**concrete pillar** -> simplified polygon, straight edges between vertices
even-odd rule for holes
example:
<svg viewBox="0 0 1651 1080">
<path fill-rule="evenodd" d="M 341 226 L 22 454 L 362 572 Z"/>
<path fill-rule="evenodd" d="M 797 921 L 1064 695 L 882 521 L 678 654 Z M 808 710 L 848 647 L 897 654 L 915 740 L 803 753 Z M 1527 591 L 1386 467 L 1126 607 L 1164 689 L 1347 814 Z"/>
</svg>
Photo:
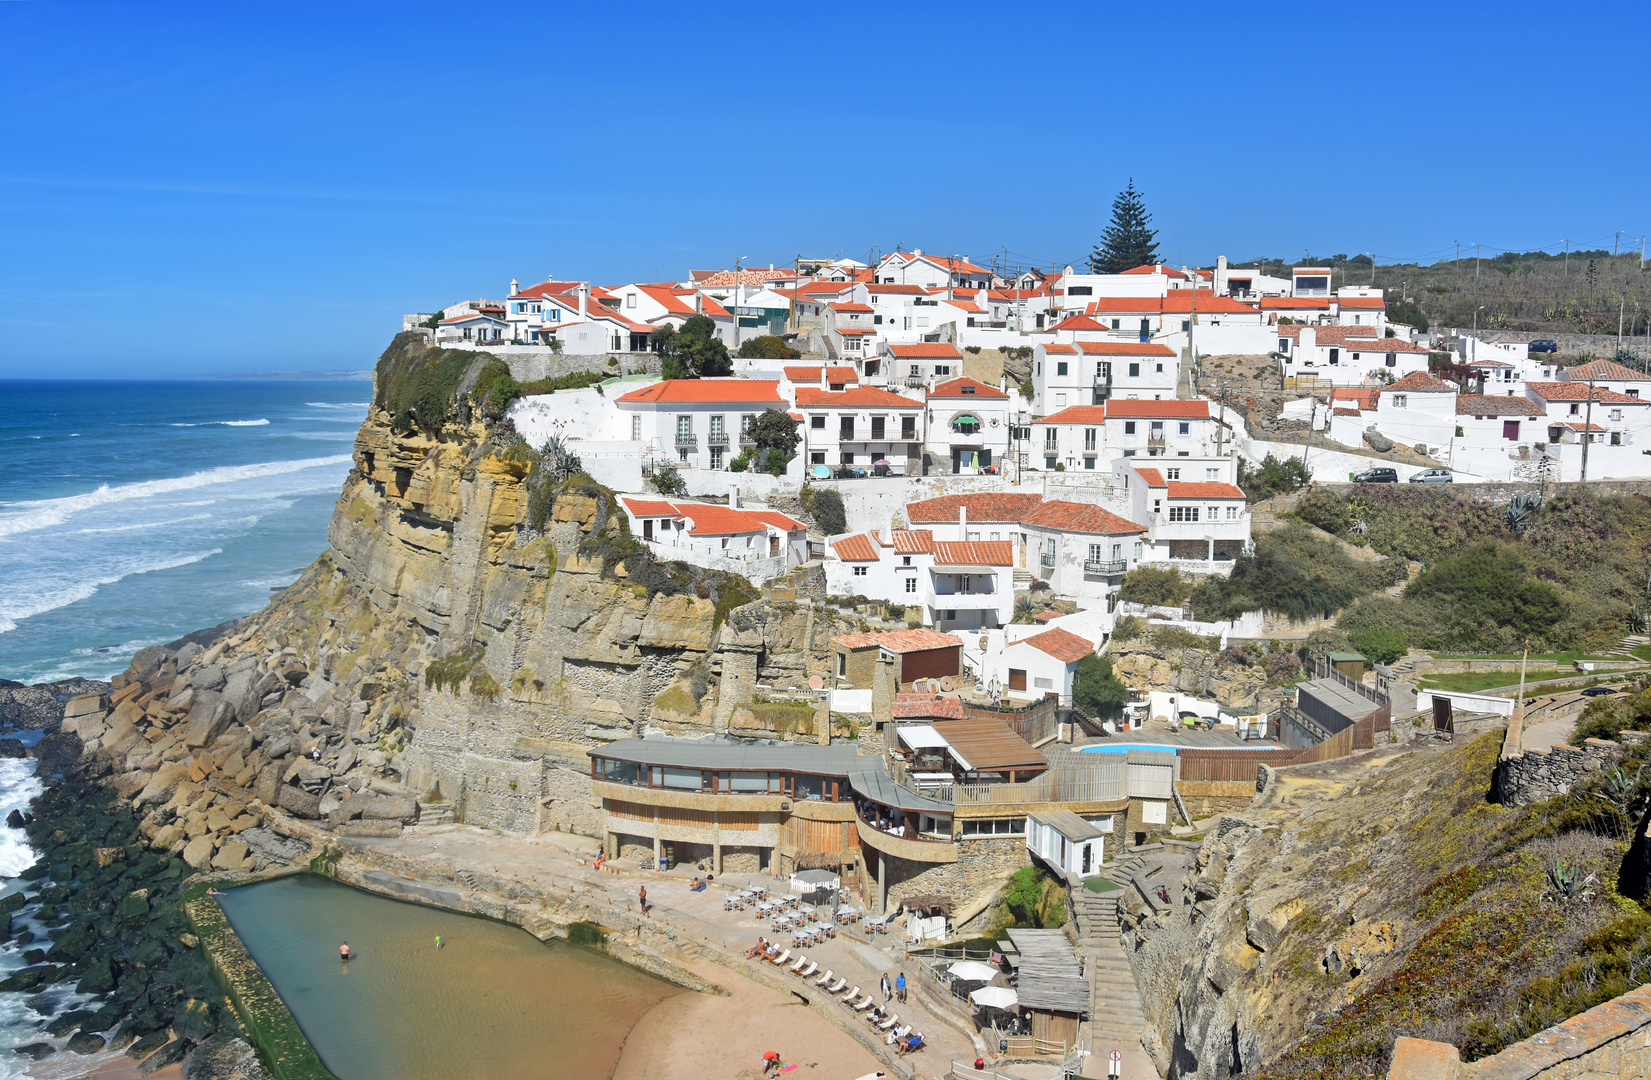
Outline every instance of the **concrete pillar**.
<svg viewBox="0 0 1651 1080">
<path fill-rule="evenodd" d="M 817 703 L 815 713 L 815 722 L 818 744 L 824 746 L 830 744 L 831 736 L 831 723 L 830 706 L 831 694 L 828 692 L 820 697 Z"/>
<path fill-rule="evenodd" d="M 720 876 L 723 872 L 722 853 L 722 847 L 720 835 L 720 823 L 719 812 L 713 810 L 713 837 L 712 872 Z"/>
<path fill-rule="evenodd" d="M 872 688 L 872 715 L 874 722 L 883 723 L 892 720 L 892 707 L 897 689 L 893 658 L 879 651 L 873 675 Z"/>
<path fill-rule="evenodd" d="M 660 865 L 659 861 L 662 854 L 662 842 L 660 836 L 660 824 L 659 811 L 655 807 L 653 825 L 653 862 L 650 869 L 657 870 Z"/>
<path fill-rule="evenodd" d="M 879 871 L 878 876 L 878 915 L 886 915 L 888 900 L 888 868 L 885 862 L 885 855 L 879 851 L 878 856 Z"/>
<path fill-rule="evenodd" d="M 1207 541 L 1208 548 L 1207 553 L 1207 561 L 1213 561 L 1214 557 L 1214 548 L 1215 542 L 1213 538 Z"/>
<path fill-rule="evenodd" d="M 607 857 L 609 860 L 618 858 L 619 852 L 619 847 L 617 834 L 607 829 L 604 833 L 604 849 Z"/>
</svg>

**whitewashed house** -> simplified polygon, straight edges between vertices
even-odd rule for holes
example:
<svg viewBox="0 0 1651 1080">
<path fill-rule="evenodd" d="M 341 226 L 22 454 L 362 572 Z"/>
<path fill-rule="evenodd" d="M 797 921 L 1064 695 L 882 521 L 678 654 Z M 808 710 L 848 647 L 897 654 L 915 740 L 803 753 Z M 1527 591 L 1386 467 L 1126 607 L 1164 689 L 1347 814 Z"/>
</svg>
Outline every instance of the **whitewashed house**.
<svg viewBox="0 0 1651 1080">
<path fill-rule="evenodd" d="M 1145 557 L 1145 528 L 1097 505 L 1045 500 L 1022 516 L 1021 523 L 1031 568 L 1039 579 L 1047 582 L 1056 596 L 1073 600 L 1081 607 L 1108 606 L 1127 572 Z"/>
<path fill-rule="evenodd" d="M 799 450 L 810 471 L 821 465 L 834 472 L 844 468 L 865 475 L 921 475 L 924 403 L 874 386 L 861 386 L 840 391 L 798 386 L 794 392 L 797 411 L 804 417 Z"/>
<path fill-rule="evenodd" d="M 1286 380 L 1299 387 L 1327 385 L 1360 386 L 1401 379 L 1414 372 L 1426 372 L 1428 367 L 1428 348 L 1396 337 L 1388 339 L 1373 327 L 1284 325 L 1277 328 L 1280 369 Z"/>
<path fill-rule="evenodd" d="M 883 345 L 883 380 L 887 386 L 914 388 L 933 386 L 936 382 L 952 379 L 962 374 L 963 366 L 962 355 L 954 344 L 947 342 L 917 342 L 901 344 L 891 343 Z"/>
<path fill-rule="evenodd" d="M 720 469 L 743 448 L 752 445 L 747 433 L 755 419 L 768 409 L 787 410 L 787 402 L 778 394 L 779 381 L 737 378 L 669 379 L 623 394 L 615 402 L 630 440 L 642 444 L 646 456 L 655 461 L 674 461 L 688 468 Z"/>
<path fill-rule="evenodd" d="M 1425 446 L 1428 454 L 1435 455 L 1449 448 L 1456 428 L 1456 387 L 1435 378 L 1424 371 L 1418 371 L 1378 390 L 1375 425 L 1382 435 L 1405 446 Z"/>
<path fill-rule="evenodd" d="M 1105 404 L 1107 457 L 1175 457 L 1213 454 L 1216 450 L 1217 423 L 1210 413 L 1208 400 L 1134 400 L 1113 398 Z"/>
<path fill-rule="evenodd" d="M 824 567 L 828 595 L 865 597 L 921 609 L 924 624 L 941 630 L 979 630 L 1003 626 L 1012 620 L 1014 611 L 1014 545 L 1008 541 L 938 541 L 927 530 L 902 530 L 889 533 L 877 530 L 830 538 Z"/>
<path fill-rule="evenodd" d="M 1071 406 L 1036 420 L 1032 423 L 1031 455 L 1042 458 L 1044 470 L 1053 470 L 1058 463 L 1068 470 L 1105 468 L 1108 461 L 1105 422 L 1105 405 L 1078 405 Z"/>
<path fill-rule="evenodd" d="M 1007 698 L 1018 700 L 1036 700 L 1053 694 L 1062 706 L 1070 706 L 1078 663 L 1096 650 L 1096 642 L 1056 627 L 1008 642 L 999 654 L 987 653 L 987 679 L 997 678 Z"/>
<path fill-rule="evenodd" d="M 1174 397 L 1180 373 L 1178 352 L 1163 344 L 1081 338 L 1068 343 L 1051 342 L 1034 345 L 1033 365 L 1034 409 L 1041 413 L 1051 413 L 1071 406 L 1097 404 L 1112 398 L 1158 399 Z"/>
<path fill-rule="evenodd" d="M 712 569 L 733 570 L 758 585 L 803 563 L 808 559 L 806 526 L 778 511 L 744 509 L 735 505 L 709 504 L 621 495 L 631 535 L 645 543 L 658 557 Z"/>
<path fill-rule="evenodd" d="M 1015 566 L 1027 567 L 1023 518 L 1043 501 L 1040 495 L 1026 493 L 986 492 L 971 494 L 942 496 L 906 504 L 905 516 L 912 528 L 930 531 L 935 539 L 946 541 L 1006 541 L 1013 545 Z"/>
<path fill-rule="evenodd" d="M 1008 457 L 1011 427 L 1011 398 L 1006 392 L 973 379 L 959 377 L 938 383 L 927 394 L 927 437 L 925 445 L 931 473 L 977 474 L 1000 466 Z"/>
<path fill-rule="evenodd" d="M 968 261 L 967 256 L 935 256 L 916 249 L 911 252 L 892 252 L 882 258 L 875 269 L 874 276 L 878 284 L 917 285 L 926 289 L 955 286 L 965 286 L 983 289 L 992 286 L 991 272 Z"/>
<path fill-rule="evenodd" d="M 1236 457 L 1201 457 L 1148 462 L 1139 458 L 1118 460 L 1113 463 L 1114 486 L 1123 489 L 1129 501 L 1131 519 L 1146 523 L 1144 559 L 1180 567 L 1186 573 L 1230 573 L 1235 559 L 1251 549 L 1251 518 L 1244 492 L 1236 486 Z"/>
<path fill-rule="evenodd" d="M 1081 878 L 1092 877 L 1099 873 L 1104 859 L 1106 836 L 1113 828 L 1113 819 L 1109 814 L 1105 819 L 1105 827 L 1081 817 L 1069 810 L 1055 808 L 1031 812 L 1026 819 L 1026 844 L 1029 851 L 1039 860 L 1062 876 L 1075 874 Z"/>
<path fill-rule="evenodd" d="M 1600 359 L 1567 368 L 1557 368 L 1557 381 L 1587 384 L 1591 382 L 1596 387 L 1631 397 L 1651 400 L 1651 374 L 1634 370 L 1614 361 Z"/>
</svg>

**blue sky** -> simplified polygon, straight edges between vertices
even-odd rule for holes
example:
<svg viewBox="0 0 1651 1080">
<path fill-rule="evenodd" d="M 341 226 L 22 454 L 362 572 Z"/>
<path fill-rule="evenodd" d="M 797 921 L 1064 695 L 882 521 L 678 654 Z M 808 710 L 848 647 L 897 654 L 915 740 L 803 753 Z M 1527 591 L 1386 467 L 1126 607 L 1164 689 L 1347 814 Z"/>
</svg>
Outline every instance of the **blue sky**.
<svg viewBox="0 0 1651 1080">
<path fill-rule="evenodd" d="M 1164 255 L 1176 263 L 1373 250 L 1381 260 L 1440 257 L 1456 241 L 1517 249 L 1651 232 L 1642 111 L 1651 83 L 1637 45 L 1651 26 L 1651 5 L 1222 5 L 535 5 L 71 3 L 0 2 L 0 377 L 124 377 L 369 366 L 407 312 L 504 290 L 509 278 L 578 277 L 605 283 L 682 278 L 689 269 L 913 246 L 1023 264 L 1080 260 L 1103 227 L 1112 195 L 1132 176 L 1155 214 Z"/>
</svg>

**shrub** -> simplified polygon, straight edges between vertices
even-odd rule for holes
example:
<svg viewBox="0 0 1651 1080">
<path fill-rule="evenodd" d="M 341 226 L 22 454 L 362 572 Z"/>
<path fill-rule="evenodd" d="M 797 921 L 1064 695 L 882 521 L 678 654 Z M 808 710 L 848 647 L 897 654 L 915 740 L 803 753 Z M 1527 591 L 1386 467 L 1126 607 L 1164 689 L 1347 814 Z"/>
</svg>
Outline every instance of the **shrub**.
<svg viewBox="0 0 1651 1080">
<path fill-rule="evenodd" d="M 469 351 L 426 348 L 420 338 L 409 332 L 398 335 L 381 356 L 376 365 L 377 404 L 391 414 L 393 431 L 404 434 L 417 430 L 429 435 L 437 435 L 454 415 L 458 389 L 470 368 L 493 358 Z"/>
<path fill-rule="evenodd" d="M 801 352 L 787 344 L 783 337 L 776 335 L 763 335 L 741 342 L 737 355 L 742 358 L 777 359 L 797 359 L 802 357 Z"/>
<path fill-rule="evenodd" d="M 1297 490 L 1311 482 L 1311 475 L 1299 458 L 1289 457 L 1281 461 L 1272 454 L 1268 454 L 1257 468 L 1252 469 L 1241 457 L 1238 464 L 1238 486 L 1244 490 L 1249 501 L 1254 502 Z"/>
<path fill-rule="evenodd" d="M 608 374 L 592 371 L 582 371 L 531 381 L 519 384 L 519 396 L 530 396 L 547 394 L 564 389 L 579 389 L 594 385 L 612 377 Z"/>
<path fill-rule="evenodd" d="M 980 346 L 965 346 L 964 351 L 972 355 L 977 355 L 982 351 Z"/>
<path fill-rule="evenodd" d="M 1183 577 L 1177 567 L 1161 568 L 1148 564 L 1140 564 L 1125 577 L 1118 595 L 1119 600 L 1150 605 L 1179 606 L 1191 595 L 1194 583 L 1190 578 Z"/>
<path fill-rule="evenodd" d="M 1115 643 L 1123 643 L 1140 637 L 1145 628 L 1145 621 L 1136 616 L 1124 616 L 1116 621 L 1111 640 Z"/>
<path fill-rule="evenodd" d="M 1350 636 L 1353 647 L 1374 663 L 1385 665 L 1391 664 L 1408 653 L 1404 635 L 1393 629 L 1382 627 L 1352 629 Z"/>
<path fill-rule="evenodd" d="M 1087 715 L 1099 718 L 1111 718 L 1123 714 L 1123 705 L 1128 699 L 1128 689 L 1115 677 L 1111 658 L 1091 653 L 1083 657 L 1077 664 L 1073 693 L 1073 704 Z"/>
<path fill-rule="evenodd" d="M 832 488 L 815 487 L 811 485 L 803 488 L 799 497 L 804 509 L 814 517 L 820 530 L 828 535 L 837 535 L 847 531 L 846 516 L 840 493 Z"/>
<path fill-rule="evenodd" d="M 727 466 L 730 472 L 741 473 L 746 472 L 750 467 L 750 459 L 749 452 L 743 450 L 740 454 L 730 460 Z"/>
<path fill-rule="evenodd" d="M 771 475 L 780 476 L 784 474 L 788 463 L 792 456 L 778 449 L 770 448 L 762 451 L 762 471 Z"/>
<path fill-rule="evenodd" d="M 671 496 L 680 496 L 686 493 L 687 486 L 675 464 L 666 463 L 655 466 L 651 482 L 655 489 L 663 494 Z"/>
<path fill-rule="evenodd" d="M 1353 559 L 1339 544 L 1318 538 L 1298 524 L 1265 533 L 1257 540 L 1254 554 L 1238 558 L 1230 577 L 1208 577 L 1193 589 L 1191 601 L 1198 618 L 1209 621 L 1230 620 L 1254 609 L 1283 614 L 1295 620 L 1332 615 L 1360 596 L 1385 588 L 1403 568 L 1387 560 L 1374 564 Z"/>
</svg>

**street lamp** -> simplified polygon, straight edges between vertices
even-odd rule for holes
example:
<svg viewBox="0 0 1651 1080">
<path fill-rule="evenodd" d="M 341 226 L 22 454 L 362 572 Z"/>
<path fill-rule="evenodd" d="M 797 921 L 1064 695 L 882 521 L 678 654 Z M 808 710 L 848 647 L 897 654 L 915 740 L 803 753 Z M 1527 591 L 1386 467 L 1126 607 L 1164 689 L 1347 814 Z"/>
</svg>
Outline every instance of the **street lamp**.
<svg viewBox="0 0 1651 1080">
<path fill-rule="evenodd" d="M 739 344 L 739 309 L 741 297 L 739 276 L 740 270 L 740 264 L 746 256 L 741 256 L 736 259 L 733 284 L 733 290 L 734 308 L 732 313 L 733 319 L 732 337 L 733 341 L 733 348 L 737 351 Z"/>
</svg>

